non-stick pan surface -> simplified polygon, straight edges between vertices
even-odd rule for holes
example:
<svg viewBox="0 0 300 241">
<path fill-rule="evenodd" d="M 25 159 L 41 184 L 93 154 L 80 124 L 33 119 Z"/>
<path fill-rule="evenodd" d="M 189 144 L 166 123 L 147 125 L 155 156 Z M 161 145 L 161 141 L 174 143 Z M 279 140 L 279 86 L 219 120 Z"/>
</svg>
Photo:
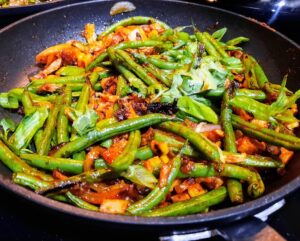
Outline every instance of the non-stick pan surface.
<svg viewBox="0 0 300 241">
<path fill-rule="evenodd" d="M 289 73 L 288 87 L 293 90 L 300 89 L 300 53 L 299 46 L 275 31 L 242 16 L 218 9 L 190 3 L 163 1 L 132 1 L 137 7 L 136 11 L 112 17 L 108 13 L 114 2 L 110 1 L 94 1 L 66 6 L 47 11 L 27 18 L 12 25 L 0 31 L 0 90 L 5 91 L 13 87 L 24 85 L 27 81 L 27 75 L 38 69 L 34 66 L 35 55 L 46 47 L 72 39 L 81 39 L 80 34 L 86 23 L 96 23 L 98 33 L 111 23 L 128 16 L 141 15 L 153 16 L 167 22 L 170 26 L 190 25 L 192 20 L 202 30 L 213 27 L 218 22 L 218 28 L 224 26 L 228 27 L 227 39 L 241 35 L 249 37 L 252 41 L 244 46 L 245 51 L 257 58 L 265 70 L 267 75 L 271 81 L 279 83 L 284 75 Z M 279 177 L 266 184 L 267 188 L 265 195 L 260 198 L 235 207 L 229 207 L 207 213 L 173 218 L 146 218 L 104 214 L 84 210 L 65 204 L 54 201 L 38 195 L 22 187 L 15 185 L 11 182 L 11 172 L 0 163 L 0 184 L 21 196 L 53 210 L 97 221 L 141 226 L 154 228 L 162 226 L 175 227 L 195 224 L 207 225 L 212 223 L 217 224 L 239 219 L 255 213 L 295 190 L 300 184 L 300 155 L 296 155 L 287 167 L 287 173 L 283 177 Z M 0 110 L 0 117 L 15 115 L 4 110 Z"/>
</svg>

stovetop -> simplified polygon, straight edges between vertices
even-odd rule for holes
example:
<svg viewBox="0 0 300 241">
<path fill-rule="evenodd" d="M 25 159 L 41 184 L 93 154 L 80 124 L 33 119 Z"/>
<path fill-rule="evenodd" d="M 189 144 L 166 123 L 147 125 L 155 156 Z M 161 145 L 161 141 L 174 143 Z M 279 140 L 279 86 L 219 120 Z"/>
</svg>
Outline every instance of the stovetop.
<svg viewBox="0 0 300 241">
<path fill-rule="evenodd" d="M 117 232 L 108 228 L 104 230 L 99 226 L 87 220 L 83 221 L 76 218 L 66 217 L 63 215 L 50 211 L 46 208 L 37 206 L 24 200 L 5 190 L 0 189 L 0 240 L 13 240 L 32 241 L 36 240 L 51 241 L 75 241 L 84 240 L 84 241 L 101 239 L 107 240 L 109 235 L 109 240 L 141 240 L 145 241 L 158 239 L 157 234 L 136 230 L 130 233 L 125 230 L 118 230 Z M 272 27 L 276 29 L 298 43 L 300 42 L 300 35 L 299 31 L 300 21 L 300 0 L 207 0 L 191 0 L 191 2 L 199 3 L 222 8 L 248 16 L 267 23 Z M 300 188 L 298 190 L 286 198 L 286 204 L 268 218 L 267 223 L 277 230 L 283 237 L 290 241 L 300 241 L 299 215 L 300 193 Z M 0 18 L 0 28 L 25 16 L 20 14 L 19 16 Z M 214 237 L 208 240 L 219 241 L 224 240 L 218 237 Z"/>
</svg>

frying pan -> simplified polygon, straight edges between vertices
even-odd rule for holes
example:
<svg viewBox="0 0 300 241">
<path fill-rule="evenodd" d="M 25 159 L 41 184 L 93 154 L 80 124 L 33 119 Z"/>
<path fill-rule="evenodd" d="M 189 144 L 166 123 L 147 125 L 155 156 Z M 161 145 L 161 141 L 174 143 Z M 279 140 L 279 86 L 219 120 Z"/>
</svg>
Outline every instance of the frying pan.
<svg viewBox="0 0 300 241">
<path fill-rule="evenodd" d="M 53 1 L 42 2 L 37 4 L 33 4 L 24 6 L 14 6 L 10 7 L 0 8 L 0 17 L 4 16 L 7 17 L 17 15 L 21 15 L 30 14 L 46 10 L 52 8 L 67 4 L 74 2 L 79 2 L 80 1 L 68 0 L 51 0 Z"/>
<path fill-rule="evenodd" d="M 45 48 L 52 45 L 72 39 L 81 39 L 80 34 L 86 23 L 91 22 L 96 24 L 98 33 L 114 22 L 123 18 L 136 15 L 144 15 L 156 17 L 166 22 L 172 26 L 190 25 L 192 21 L 202 30 L 213 27 L 218 22 L 218 28 L 228 26 L 227 39 L 242 35 L 250 38 L 251 42 L 244 45 L 245 51 L 256 57 L 263 67 L 270 80 L 275 83 L 279 83 L 285 74 L 289 73 L 288 88 L 295 90 L 300 88 L 300 51 L 298 45 L 281 34 L 272 29 L 251 19 L 226 11 L 197 4 L 175 1 L 159 0 L 161 1 L 131 1 L 138 7 L 134 12 L 118 15 L 113 17 L 109 15 L 109 11 L 114 3 L 113 1 L 93 1 L 65 6 L 43 12 L 26 18 L 5 28 L 0 31 L 0 90 L 5 91 L 14 87 L 23 85 L 28 82 L 27 76 L 38 69 L 35 65 L 35 55 Z M 38 204 L 59 212 L 104 224 L 114 224 L 118 227 L 141 228 L 155 230 L 173 230 L 197 228 L 216 226 L 220 228 L 223 224 L 239 220 L 253 215 L 269 206 L 295 190 L 300 186 L 300 155 L 296 154 L 287 166 L 287 172 L 284 176 L 275 178 L 270 181 L 266 180 L 266 192 L 264 196 L 237 206 L 226 207 L 204 214 L 199 214 L 180 217 L 149 218 L 135 217 L 98 213 L 84 210 L 48 199 L 24 188 L 13 184 L 11 180 L 11 172 L 0 163 L 0 185 L 8 189 L 22 197 Z M 13 113 L 0 109 L 0 117 L 16 117 Z"/>
</svg>

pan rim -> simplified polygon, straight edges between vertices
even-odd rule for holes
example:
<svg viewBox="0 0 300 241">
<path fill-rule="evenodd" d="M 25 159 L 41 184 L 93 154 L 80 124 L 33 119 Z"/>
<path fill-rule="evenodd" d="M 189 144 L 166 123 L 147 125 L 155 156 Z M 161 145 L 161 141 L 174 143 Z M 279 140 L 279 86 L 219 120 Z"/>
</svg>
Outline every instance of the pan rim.
<svg viewBox="0 0 300 241">
<path fill-rule="evenodd" d="M 82 209 L 47 198 L 37 194 L 30 190 L 12 183 L 11 180 L 0 177 L 0 185 L 11 192 L 41 206 L 70 215 L 102 222 L 108 222 L 117 224 L 132 224 L 141 226 L 150 225 L 165 226 L 191 224 L 205 224 L 209 222 L 219 221 L 230 218 L 237 220 L 243 218 L 256 211 L 272 204 L 300 187 L 300 175 L 291 181 L 278 189 L 259 198 L 237 206 L 225 208 L 204 214 L 199 214 L 177 217 L 170 217 L 150 218 L 136 217 L 120 215 L 99 213 Z M 82 5 L 86 5 L 104 2 L 115 2 L 112 0 L 104 0 L 96 1 L 92 1 L 69 4 L 44 11 L 27 17 L 9 25 L 0 30 L 0 35 L 21 24 L 29 20 L 42 15 L 59 10 L 70 8 Z M 191 5 L 226 13 L 246 20 L 270 31 L 270 28 L 263 25 L 257 21 L 236 13 L 226 10 L 200 4 L 175 0 L 174 2 L 187 5 Z M 299 45 L 278 31 L 273 32 L 289 42 L 297 48 L 300 49 Z M 171 2 L 171 0 L 154 0 L 157 2 Z"/>
</svg>

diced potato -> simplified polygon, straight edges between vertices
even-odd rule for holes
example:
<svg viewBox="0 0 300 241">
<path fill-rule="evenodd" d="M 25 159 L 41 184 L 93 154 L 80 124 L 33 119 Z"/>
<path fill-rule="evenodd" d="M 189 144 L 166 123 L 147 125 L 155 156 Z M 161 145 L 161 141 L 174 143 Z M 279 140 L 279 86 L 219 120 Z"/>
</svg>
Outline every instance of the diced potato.
<svg viewBox="0 0 300 241">
<path fill-rule="evenodd" d="M 197 183 L 190 185 L 188 188 L 188 193 L 191 197 L 195 197 L 203 194 L 207 191 L 206 190 L 202 188 L 202 186 L 198 183 Z"/>
<path fill-rule="evenodd" d="M 121 214 L 125 213 L 126 210 L 128 206 L 129 202 L 128 200 L 112 199 L 104 199 L 100 207 L 100 211 L 106 213 Z"/>
<path fill-rule="evenodd" d="M 158 156 L 154 156 L 156 157 L 151 158 L 144 162 L 144 167 L 151 172 L 154 172 L 155 170 L 160 168 L 162 163 L 161 162 L 160 158 Z"/>
<path fill-rule="evenodd" d="M 183 193 L 177 194 L 171 197 L 171 198 L 173 202 L 174 203 L 187 200 L 191 198 L 190 197 L 189 194 L 185 192 L 186 193 Z"/>
<path fill-rule="evenodd" d="M 285 148 L 281 147 L 280 149 L 281 153 L 279 157 L 281 161 L 285 164 L 291 159 L 294 153 L 293 151 L 288 150 Z"/>
</svg>

